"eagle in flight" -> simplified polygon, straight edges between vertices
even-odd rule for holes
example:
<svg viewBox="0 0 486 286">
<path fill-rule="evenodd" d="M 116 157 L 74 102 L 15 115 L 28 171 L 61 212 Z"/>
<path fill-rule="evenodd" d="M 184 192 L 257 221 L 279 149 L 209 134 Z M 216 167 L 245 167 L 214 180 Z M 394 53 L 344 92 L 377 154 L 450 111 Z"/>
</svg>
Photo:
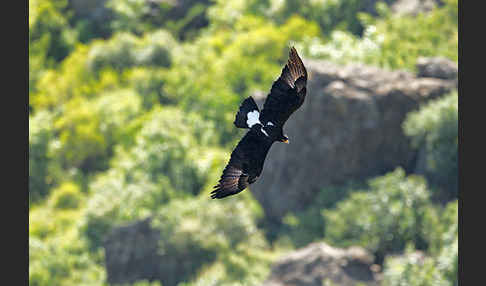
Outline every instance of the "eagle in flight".
<svg viewBox="0 0 486 286">
<path fill-rule="evenodd" d="M 236 127 L 249 129 L 245 136 L 241 139 L 232 153 L 229 162 L 225 168 L 219 182 L 211 193 L 211 198 L 222 198 L 239 193 L 256 181 L 262 172 L 265 159 L 270 148 L 274 142 L 290 143 L 288 137 L 283 134 L 283 127 L 289 116 L 303 104 L 306 94 L 307 72 L 296 50 L 293 46 L 289 52 L 289 58 L 279 77 L 273 84 L 261 112 L 251 96 L 245 99 L 240 106 L 234 122 Z"/>
</svg>

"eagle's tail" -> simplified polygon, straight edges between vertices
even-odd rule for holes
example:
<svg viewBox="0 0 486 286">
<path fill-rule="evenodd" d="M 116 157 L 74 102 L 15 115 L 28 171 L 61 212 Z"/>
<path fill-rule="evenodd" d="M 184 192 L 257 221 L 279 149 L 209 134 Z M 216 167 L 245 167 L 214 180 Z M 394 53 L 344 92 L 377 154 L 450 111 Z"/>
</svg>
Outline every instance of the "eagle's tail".
<svg viewBox="0 0 486 286">
<path fill-rule="evenodd" d="M 259 123 L 260 123 L 259 118 L 259 110 L 253 98 L 250 96 L 243 101 L 236 116 L 234 123 L 236 127 L 241 128 L 251 128 L 254 124 Z"/>
</svg>

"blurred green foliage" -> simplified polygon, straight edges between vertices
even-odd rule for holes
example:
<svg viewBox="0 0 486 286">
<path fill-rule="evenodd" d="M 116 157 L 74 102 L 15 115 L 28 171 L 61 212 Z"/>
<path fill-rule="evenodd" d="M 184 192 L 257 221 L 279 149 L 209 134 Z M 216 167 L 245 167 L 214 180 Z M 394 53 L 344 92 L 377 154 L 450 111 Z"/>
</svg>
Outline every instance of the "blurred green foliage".
<svg viewBox="0 0 486 286">
<path fill-rule="evenodd" d="M 284 217 L 282 225 L 274 226 L 270 225 L 265 227 L 267 232 L 267 236 L 271 241 L 275 240 L 275 244 L 294 248 L 303 247 L 312 242 L 320 241 L 325 234 L 326 222 L 321 213 L 323 209 L 331 209 L 335 207 L 337 203 L 347 198 L 350 191 L 364 184 L 355 182 L 348 182 L 345 186 L 324 187 L 307 207 L 303 210 L 289 213 Z"/>
<path fill-rule="evenodd" d="M 45 69 L 54 67 L 70 53 L 76 41 L 75 31 L 67 26 L 70 15 L 67 9 L 68 0 L 33 0 L 29 2 L 29 92 L 35 91 L 36 82 L 42 74 Z"/>
<path fill-rule="evenodd" d="M 52 191 L 52 195 L 44 205 L 31 205 L 29 212 L 29 285 L 105 285 L 106 274 L 102 263 L 102 252 L 87 252 L 87 244 L 78 231 L 78 225 L 83 216 L 83 209 L 85 205 L 86 196 L 79 191 L 79 187 L 72 182 L 65 182 L 59 187 Z"/>
<path fill-rule="evenodd" d="M 266 18 L 272 22 L 281 25 L 288 19 L 296 15 L 306 19 L 317 24 L 326 36 L 335 30 L 345 30 L 356 35 L 360 35 L 363 30 L 363 24 L 360 18 L 361 13 L 371 13 L 376 16 L 375 2 L 393 3 L 395 0 L 376 1 L 372 0 L 363 1 L 355 0 L 252 0 L 248 1 L 238 0 L 215 0 L 215 5 L 208 9 L 208 15 L 211 23 L 220 26 L 231 25 L 247 15 L 255 15 Z"/>
<path fill-rule="evenodd" d="M 211 3 L 207 0 L 199 1 L 195 0 L 185 1 L 153 1 L 149 3 L 143 0 L 119 0 L 115 1 L 111 0 L 105 5 L 114 12 L 115 16 L 111 24 L 112 31 L 126 31 L 139 34 L 156 29 L 159 27 L 164 27 L 179 39 L 183 40 L 195 37 L 200 29 L 208 25 L 208 20 L 206 17 L 206 12 Z"/>
<path fill-rule="evenodd" d="M 328 41 L 318 38 L 309 38 L 298 47 L 309 57 L 325 59 L 340 63 L 360 62 L 374 65 L 390 69 L 405 69 L 414 70 L 417 59 L 422 56 L 442 56 L 457 61 L 458 57 L 458 0 L 445 0 L 443 5 L 426 14 L 419 14 L 414 17 L 405 15 L 399 16 L 394 15 L 386 5 L 378 5 L 378 12 L 380 16 L 375 18 L 367 14 L 360 14 L 360 18 L 364 25 L 363 37 L 359 37 L 348 31 L 335 30 L 331 33 Z"/>
<path fill-rule="evenodd" d="M 418 148 L 423 148 L 425 164 L 423 171 L 431 184 L 437 187 L 434 194 L 439 201 L 448 201 L 457 198 L 458 192 L 458 118 L 458 94 L 456 92 L 446 96 L 435 100 L 422 107 L 418 111 L 410 113 L 403 125 L 405 133 L 412 138 L 412 143 Z"/>
<path fill-rule="evenodd" d="M 178 262 L 180 257 L 191 256 L 190 262 L 184 265 L 191 271 L 184 271 L 184 275 L 178 275 L 177 280 L 182 281 L 191 274 L 195 274 L 200 267 L 215 260 L 221 261 L 225 275 L 219 278 L 219 283 L 240 281 L 252 278 L 248 276 L 260 275 L 261 280 L 268 270 L 268 263 L 262 254 L 268 248 L 262 232 L 256 226 L 256 217 L 244 200 L 229 200 L 220 204 L 214 204 L 203 195 L 196 199 L 192 198 L 188 200 L 175 200 L 161 208 L 152 222 L 153 227 L 160 231 L 160 241 L 159 250 L 163 255 L 164 266 L 168 269 L 173 269 L 173 264 Z M 267 268 L 255 270 L 250 269 L 257 266 Z"/>
<path fill-rule="evenodd" d="M 46 243 L 34 237 L 29 239 L 29 285 L 41 286 L 60 285 L 105 285 L 104 282 L 106 275 L 102 264 L 92 258 L 92 254 L 86 252 L 86 247 L 83 243 L 79 243 L 74 234 L 65 235 L 61 238 L 51 239 Z"/>
<path fill-rule="evenodd" d="M 76 14 L 74 5 L 68 0 L 32 0 L 29 6 L 29 285 L 107 285 L 102 244 L 108 233 L 121 224 L 152 217 L 161 235 L 160 247 L 170 257 L 193 255 L 179 286 L 202 285 L 259 285 L 268 274 L 272 262 L 281 254 L 311 242 L 325 240 L 337 246 L 362 245 L 373 251 L 384 264 L 385 279 L 389 285 L 426 285 L 457 280 L 457 94 L 438 99 L 408 116 L 403 128 L 415 146 L 426 150 L 425 180 L 417 176 L 406 176 L 401 169 L 370 181 L 368 186 L 351 185 L 323 188 L 315 202 L 302 211 L 289 214 L 278 229 L 262 223 L 265 215 L 249 191 L 215 204 L 207 198 L 242 131 L 233 127 L 234 115 L 242 99 L 257 92 L 267 92 L 286 60 L 289 46 L 294 45 L 305 58 L 327 59 L 339 63 L 360 62 L 392 69 L 413 69 L 419 56 L 442 56 L 457 61 L 457 0 L 444 0 L 442 5 L 427 14 L 395 16 L 384 3 L 374 7 L 374 1 L 339 0 L 325 1 L 266 0 L 194 1 L 141 1 L 135 0 L 107 1 L 102 5 L 109 14 L 103 23 L 92 23 Z M 410 254 L 416 250 L 424 252 L 426 259 L 418 264 Z M 131 285 L 162 285 L 158 282 L 139 281 Z M 435 204 L 436 199 L 448 205 Z"/>
<path fill-rule="evenodd" d="M 406 250 L 404 255 L 396 257 L 392 256 L 387 258 L 385 262 L 384 281 L 384 285 L 396 286 L 407 285 L 427 286 L 428 285 L 458 285 L 458 239 L 457 235 L 458 219 L 458 201 L 448 203 L 448 207 L 444 210 L 445 216 L 441 225 L 446 228 L 440 240 L 442 244 L 437 254 L 434 251 L 432 256 L 424 256 L 424 254 L 419 252 L 415 252 L 413 247 L 409 246 Z"/>
<path fill-rule="evenodd" d="M 78 208 L 82 199 L 82 196 L 77 185 L 71 182 L 65 182 L 57 188 L 53 190 L 53 194 L 51 195 L 51 199 L 54 205 L 54 208 L 61 209 L 74 209 Z"/>
<path fill-rule="evenodd" d="M 404 250 L 407 243 L 412 243 L 419 249 L 427 249 L 429 233 L 437 233 L 434 229 L 429 228 L 434 225 L 434 219 L 437 215 L 429 200 L 430 193 L 425 182 L 421 177 L 411 176 L 406 177 L 403 169 L 399 168 L 393 172 L 381 177 L 369 180 L 369 190 L 353 192 L 349 198 L 338 203 L 335 209 L 324 210 L 323 215 L 328 226 L 326 229 L 325 238 L 334 245 L 345 247 L 356 245 L 363 246 L 374 253 L 378 262 L 381 263 L 382 259 L 388 254 Z"/>
<path fill-rule="evenodd" d="M 89 187 L 92 195 L 87 207 L 85 233 L 94 247 L 101 246 L 102 238 L 112 227 L 122 222 L 143 218 L 155 211 L 162 205 L 174 199 L 197 195 L 205 185 L 211 172 L 216 173 L 218 167 L 225 163 L 228 154 L 219 150 L 211 150 L 211 146 L 218 140 L 213 125 L 200 119 L 197 114 L 184 114 L 180 110 L 172 108 L 157 108 L 147 115 L 142 127 L 135 135 L 133 145 L 127 148 L 117 148 L 109 170 L 95 178 Z"/>
<path fill-rule="evenodd" d="M 119 90 L 115 92 L 109 92 L 91 100 L 85 101 L 81 105 L 81 99 L 70 100 L 65 106 L 64 115 L 55 122 L 55 126 L 59 132 L 59 143 L 55 151 L 64 168 L 78 168 L 81 170 L 98 170 L 106 168 L 106 164 L 111 153 L 111 147 L 123 137 L 127 123 L 137 116 L 141 110 L 141 99 L 134 93 L 130 90 Z"/>
<path fill-rule="evenodd" d="M 29 201 L 36 201 L 45 196 L 46 196 L 52 183 L 48 170 L 49 164 L 49 156 L 48 152 L 49 148 L 49 144 L 52 140 L 54 135 L 52 131 L 52 115 L 46 111 L 36 112 L 35 116 L 29 116 Z"/>
<path fill-rule="evenodd" d="M 91 72 L 98 73 L 104 68 L 112 68 L 119 71 L 136 66 L 144 66 L 148 67 L 152 66 L 167 67 L 171 65 L 171 51 L 175 46 L 174 40 L 170 34 L 162 30 L 153 33 L 149 33 L 140 38 L 128 33 L 116 33 L 108 40 L 97 41 L 92 43 L 88 57 L 87 64 Z"/>
</svg>

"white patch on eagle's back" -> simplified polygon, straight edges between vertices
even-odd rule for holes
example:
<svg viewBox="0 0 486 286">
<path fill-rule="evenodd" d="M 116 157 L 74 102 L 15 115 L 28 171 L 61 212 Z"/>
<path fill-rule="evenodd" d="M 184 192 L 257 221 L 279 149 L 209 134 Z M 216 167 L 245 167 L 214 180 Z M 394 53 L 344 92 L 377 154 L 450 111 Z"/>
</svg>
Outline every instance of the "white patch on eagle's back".
<svg viewBox="0 0 486 286">
<path fill-rule="evenodd" d="M 267 125 L 274 126 L 274 124 L 273 123 L 269 121 L 268 123 L 267 121 Z"/>
<path fill-rule="evenodd" d="M 269 136 L 266 131 L 262 128 L 261 129 L 262 134 L 263 132 L 268 138 Z"/>
<path fill-rule="evenodd" d="M 261 124 L 259 120 L 259 112 L 256 110 L 253 111 L 248 113 L 247 116 L 247 124 L 250 128 L 255 124 L 259 123 Z"/>
</svg>

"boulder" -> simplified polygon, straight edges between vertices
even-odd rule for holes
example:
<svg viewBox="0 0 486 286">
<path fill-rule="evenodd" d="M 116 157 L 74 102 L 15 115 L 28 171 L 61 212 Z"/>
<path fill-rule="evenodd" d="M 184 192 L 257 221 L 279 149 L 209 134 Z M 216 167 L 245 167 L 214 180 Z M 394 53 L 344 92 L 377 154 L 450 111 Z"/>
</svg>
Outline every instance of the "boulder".
<svg viewBox="0 0 486 286">
<path fill-rule="evenodd" d="M 392 13 L 399 15 L 410 15 L 414 16 L 420 13 L 424 13 L 428 12 L 437 7 L 443 5 L 442 0 L 361 0 L 362 9 L 358 12 L 362 12 L 370 14 L 374 16 L 378 16 L 376 7 L 377 3 L 384 3 L 388 5 Z"/>
<path fill-rule="evenodd" d="M 198 273 L 198 269 L 206 262 L 211 262 L 214 258 L 206 250 L 195 247 L 185 249 L 177 251 L 172 251 L 173 249 L 162 251 L 159 244 L 166 238 L 161 237 L 160 231 L 151 225 L 152 218 L 143 220 L 137 221 L 133 223 L 115 228 L 107 237 L 104 244 L 105 254 L 105 266 L 107 273 L 107 279 L 109 284 L 130 284 L 140 280 L 159 281 L 165 286 L 176 286 L 178 283 L 190 280 Z"/>
<path fill-rule="evenodd" d="M 455 88 L 455 83 L 449 80 L 418 77 L 411 73 L 403 71 L 390 71 L 362 65 L 339 66 L 328 62 L 304 60 L 309 74 L 307 98 L 302 107 L 291 116 L 284 127 L 284 132 L 290 138 L 290 144 L 275 143 L 268 154 L 262 175 L 257 182 L 250 186 L 250 190 L 261 205 L 269 222 L 279 223 L 286 213 L 305 209 L 314 199 L 321 189 L 327 186 L 338 186 L 353 181 L 363 181 L 372 177 L 382 175 L 400 166 L 409 171 L 413 170 L 416 162 L 417 150 L 412 149 L 409 138 L 404 135 L 401 126 L 407 113 L 418 108 L 421 103 L 448 93 Z M 265 96 L 256 96 L 259 106 L 263 103 Z"/>
<path fill-rule="evenodd" d="M 157 276 L 157 261 L 160 260 L 160 255 L 157 254 L 159 234 L 151 228 L 149 219 L 138 221 L 129 225 L 119 227 L 114 229 L 108 236 L 104 244 L 105 252 L 105 262 L 108 282 L 111 284 L 118 283 L 132 283 L 138 280 L 153 278 Z"/>
<path fill-rule="evenodd" d="M 377 273 L 379 267 L 373 264 L 373 256 L 361 247 L 352 247 L 345 249 L 335 248 L 324 243 L 314 243 L 295 251 L 281 258 L 272 268 L 270 276 L 261 286 L 311 286 L 334 285 L 346 286 L 365 285 L 379 285 L 380 277 Z"/>
<path fill-rule="evenodd" d="M 443 5 L 442 1 L 438 0 L 396 0 L 391 6 L 391 11 L 399 15 L 412 15 L 414 16 L 420 13 L 425 13 L 430 11 L 434 9 L 435 7 Z"/>
<path fill-rule="evenodd" d="M 458 64 L 448 59 L 439 57 L 435 57 L 431 58 L 422 57 L 417 60 L 416 66 L 418 71 L 418 77 L 429 77 L 436 78 L 453 80 L 457 80 L 458 76 Z"/>
</svg>

